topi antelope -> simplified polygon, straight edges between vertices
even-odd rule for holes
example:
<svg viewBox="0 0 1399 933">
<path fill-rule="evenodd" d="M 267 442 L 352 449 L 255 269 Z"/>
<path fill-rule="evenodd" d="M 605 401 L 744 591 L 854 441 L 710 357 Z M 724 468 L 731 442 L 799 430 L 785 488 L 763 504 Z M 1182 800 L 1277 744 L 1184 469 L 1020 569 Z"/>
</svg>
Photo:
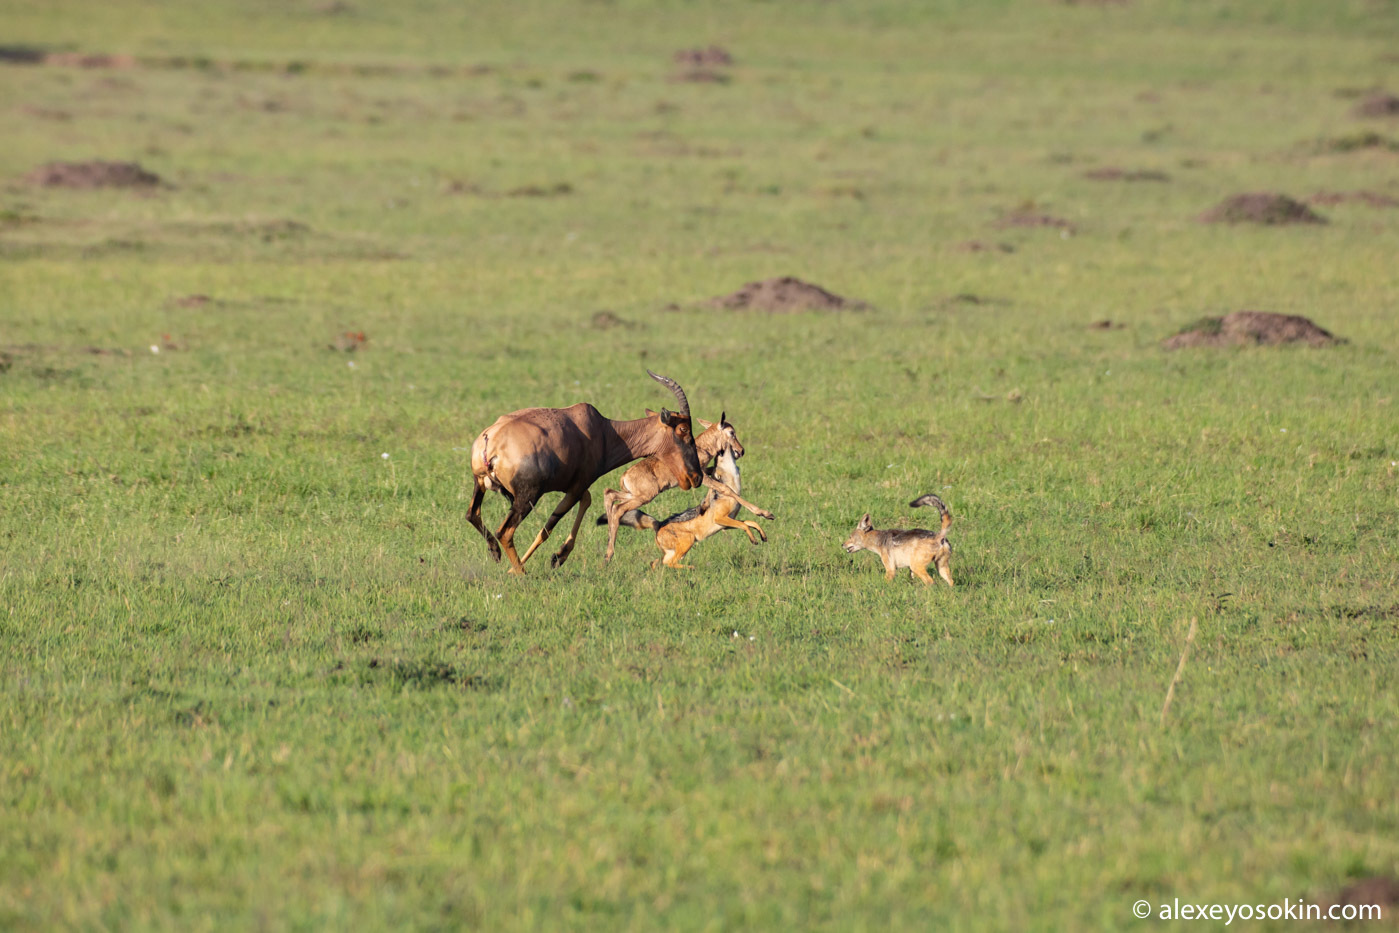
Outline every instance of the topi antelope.
<svg viewBox="0 0 1399 933">
<path fill-rule="evenodd" d="M 608 524 L 609 530 L 605 561 L 610 561 L 614 554 L 616 539 L 623 515 L 650 502 L 663 492 L 678 484 L 680 478 L 667 463 L 654 456 L 630 467 L 618 480 L 619 490 L 605 489 L 603 500 L 605 515 L 598 519 L 598 524 Z M 694 439 L 699 461 L 702 467 L 726 449 L 732 450 L 734 458 L 743 457 L 744 450 L 732 425 L 727 422 L 726 413 L 722 413 L 719 422 L 713 423 L 698 419 L 705 429 Z M 721 479 L 707 474 L 703 476 L 703 485 L 734 499 L 739 505 L 768 520 L 775 518 L 772 513 L 743 499 Z"/>
<path fill-rule="evenodd" d="M 578 512 L 567 539 L 551 561 L 553 568 L 562 565 L 569 555 L 591 499 L 589 488 L 599 477 L 624 464 L 643 457 L 658 456 L 685 490 L 701 485 L 703 475 L 696 452 L 688 402 L 682 388 L 675 381 L 647 370 L 648 375 L 671 390 L 682 409 L 677 413 L 664 409 L 637 420 L 618 421 L 605 418 L 591 404 L 581 403 L 562 409 L 528 408 L 502 416 L 477 436 L 470 451 L 474 490 L 467 520 L 485 537 L 492 558 L 499 562 L 502 546 L 509 559 L 511 574 L 524 574 L 524 564 L 575 504 Z M 564 497 L 521 558 L 512 543 L 518 527 L 544 493 L 562 492 Z M 481 507 L 486 489 L 499 491 L 511 505 L 509 513 L 493 537 L 482 522 Z"/>
</svg>

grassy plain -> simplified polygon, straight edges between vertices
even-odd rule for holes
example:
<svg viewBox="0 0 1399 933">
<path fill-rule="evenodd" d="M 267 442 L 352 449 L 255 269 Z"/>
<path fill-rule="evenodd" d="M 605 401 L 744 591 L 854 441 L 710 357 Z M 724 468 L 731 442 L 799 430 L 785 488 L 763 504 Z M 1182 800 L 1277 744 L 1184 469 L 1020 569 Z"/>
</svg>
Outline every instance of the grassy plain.
<svg viewBox="0 0 1399 933">
<path fill-rule="evenodd" d="M 0 865 L 0 926 L 7 928 L 1113 928 L 1133 926 L 1132 902 L 1315 900 L 1358 876 L 1399 873 L 1399 466 L 1398 212 L 1352 202 L 1319 208 L 1332 222 L 1307 229 L 1203 226 L 1195 216 L 1239 190 L 1399 192 L 1399 155 L 1379 148 L 1333 153 L 1323 141 L 1399 126 L 1352 117 L 1356 90 L 1399 86 L 1399 8 L 1388 2 L 795 4 L 122 3 L 8 1 L 6 43 L 135 56 L 128 70 L 0 64 Z M 569 564 L 509 580 L 465 521 L 472 436 L 504 410 L 587 400 L 617 418 L 666 401 L 645 366 L 679 378 L 701 417 L 727 411 L 747 446 L 744 494 L 778 513 L 765 547 L 726 534 L 697 548 L 689 574 L 648 572 L 653 546 L 626 534 L 610 568 L 591 519 Z M 957 590 L 883 583 L 876 559 L 838 548 L 863 511 L 888 524 L 930 490 L 953 508 Z M 1338 348 L 1162 352 L 1157 341 L 1200 316 L 1247 308 L 1305 314 L 1350 340 Z M 873 304 L 858 314 L 745 315 L 696 306 L 747 281 L 788 273 Z M 41 162 L 133 158 L 171 183 L 156 192 L 38 190 L 22 177 Z M 735 54 L 727 83 L 673 82 L 672 52 L 716 41 Z M 1158 714 L 1192 616 L 1200 627 L 1167 723 Z M 1077 229 L 996 228 L 998 217 L 1029 204 Z M 1093 181 L 1084 172 L 1110 166 L 1166 173 L 1166 182 Z M 326 349 L 346 329 L 369 335 L 361 353 Z"/>
</svg>

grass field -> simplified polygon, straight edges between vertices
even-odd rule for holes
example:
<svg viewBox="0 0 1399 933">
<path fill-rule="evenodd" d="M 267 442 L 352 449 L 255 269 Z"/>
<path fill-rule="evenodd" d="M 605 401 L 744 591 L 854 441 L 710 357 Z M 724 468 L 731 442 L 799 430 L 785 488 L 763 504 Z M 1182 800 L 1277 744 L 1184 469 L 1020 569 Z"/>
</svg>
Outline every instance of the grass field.
<svg viewBox="0 0 1399 933">
<path fill-rule="evenodd" d="M 7 0 L 0 16 L 0 404 L 0 928 L 1089 929 L 1164 926 L 1131 918 L 1132 903 L 1319 901 L 1356 878 L 1399 874 L 1399 275 L 1399 211 L 1352 200 L 1319 207 L 1325 226 L 1203 225 L 1197 215 L 1238 191 L 1399 193 L 1399 122 L 1353 115 L 1368 88 L 1399 92 L 1399 5 L 1382 0 L 848 3 L 207 3 Z M 764 546 L 723 534 L 691 552 L 691 572 L 649 572 L 654 544 L 625 528 L 611 567 L 591 514 L 570 562 L 509 579 L 465 520 L 471 439 L 502 412 L 587 401 L 618 419 L 670 401 L 645 368 L 678 378 L 701 418 L 726 410 L 745 444 L 744 495 L 778 513 Z M 894 525 L 919 493 L 939 492 L 952 508 L 956 590 L 884 582 L 876 557 L 839 549 L 861 513 Z M 1162 351 L 1160 340 L 1200 317 L 1244 308 L 1304 314 L 1349 340 L 1338 347 Z M 796 275 L 872 305 L 866 312 L 769 315 L 712 310 L 703 300 L 774 275 Z M 168 183 L 151 191 L 41 189 L 24 176 L 49 160 L 136 160 Z M 716 42 L 736 58 L 714 82 L 675 81 L 674 51 Z M 121 68 L 22 63 L 39 52 L 115 55 Z M 1199 626 L 1168 716 L 1160 710 L 1193 617 Z M 1071 228 L 998 226 L 1015 210 L 1056 216 Z M 1091 180 L 1085 173 L 1109 167 L 1164 174 L 1158 181 Z M 652 505 L 663 516 L 699 498 L 677 490 Z M 358 353 L 327 348 L 346 330 L 369 336 Z"/>
</svg>

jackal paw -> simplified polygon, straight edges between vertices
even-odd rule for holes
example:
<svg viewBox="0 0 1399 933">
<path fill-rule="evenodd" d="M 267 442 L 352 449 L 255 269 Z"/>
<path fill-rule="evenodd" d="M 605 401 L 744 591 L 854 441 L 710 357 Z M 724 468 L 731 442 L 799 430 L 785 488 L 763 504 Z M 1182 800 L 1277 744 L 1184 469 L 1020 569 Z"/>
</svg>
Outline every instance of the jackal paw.
<svg viewBox="0 0 1399 933">
<path fill-rule="evenodd" d="M 760 517 L 767 520 L 775 520 L 775 514 L 767 510 L 758 510 L 754 513 Z"/>
</svg>

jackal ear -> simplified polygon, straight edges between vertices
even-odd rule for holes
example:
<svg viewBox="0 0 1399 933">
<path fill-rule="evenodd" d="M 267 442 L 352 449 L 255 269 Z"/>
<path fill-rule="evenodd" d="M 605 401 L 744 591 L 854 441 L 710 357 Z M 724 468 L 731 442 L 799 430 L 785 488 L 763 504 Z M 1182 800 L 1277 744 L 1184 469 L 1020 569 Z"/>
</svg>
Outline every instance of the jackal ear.
<svg viewBox="0 0 1399 933">
<path fill-rule="evenodd" d="M 702 426 L 706 430 L 713 426 L 714 423 L 701 418 L 696 419 Z"/>
<path fill-rule="evenodd" d="M 857 525 L 857 530 L 868 530 L 872 529 L 871 515 L 869 513 L 865 513 Z"/>
</svg>

